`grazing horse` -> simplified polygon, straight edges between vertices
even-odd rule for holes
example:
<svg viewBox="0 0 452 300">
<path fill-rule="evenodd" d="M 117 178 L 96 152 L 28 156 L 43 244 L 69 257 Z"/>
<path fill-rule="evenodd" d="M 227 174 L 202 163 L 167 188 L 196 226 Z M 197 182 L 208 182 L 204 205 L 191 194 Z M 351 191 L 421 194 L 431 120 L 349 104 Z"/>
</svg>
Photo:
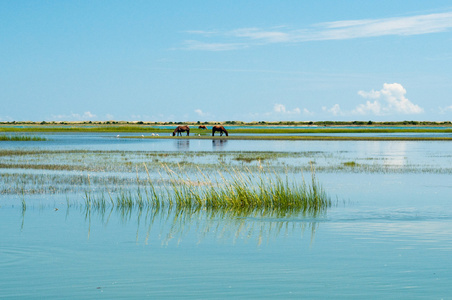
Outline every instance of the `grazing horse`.
<svg viewBox="0 0 452 300">
<path fill-rule="evenodd" d="M 215 132 L 218 131 L 220 132 L 220 136 L 222 136 L 224 132 L 225 133 L 227 137 L 228 136 L 228 132 L 223 126 L 219 125 L 216 125 L 212 127 L 212 136 L 214 136 Z"/>
<path fill-rule="evenodd" d="M 202 129 L 207 130 L 207 127 L 204 125 L 200 125 L 198 128 L 198 129 Z"/>
<path fill-rule="evenodd" d="M 185 126 L 178 126 L 174 131 L 172 135 L 175 136 L 176 134 L 182 136 L 182 132 L 187 132 L 187 136 L 189 136 L 190 128 L 188 126 L 184 125 Z"/>
</svg>

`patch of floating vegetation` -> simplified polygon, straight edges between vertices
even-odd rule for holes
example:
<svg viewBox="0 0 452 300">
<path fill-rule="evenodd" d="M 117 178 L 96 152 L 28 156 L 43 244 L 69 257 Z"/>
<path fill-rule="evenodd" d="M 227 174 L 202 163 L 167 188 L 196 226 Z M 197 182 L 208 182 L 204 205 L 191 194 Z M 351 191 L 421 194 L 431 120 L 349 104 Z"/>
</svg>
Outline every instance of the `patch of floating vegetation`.
<svg viewBox="0 0 452 300">
<path fill-rule="evenodd" d="M 187 172 L 197 173 L 199 168 L 206 172 L 214 173 L 223 168 L 227 167 L 259 173 L 262 167 L 270 168 L 276 172 L 282 173 L 287 172 L 295 174 L 310 171 L 311 165 L 315 164 L 316 172 L 321 173 L 405 173 L 413 173 L 452 174 L 452 165 L 410 164 L 406 156 L 395 160 L 383 157 L 371 158 L 366 157 L 354 158 L 343 152 L 314 151 L 298 152 L 223 152 L 219 153 L 211 152 L 165 152 L 125 151 L 45 150 L 0 150 L 0 194 L 40 194 L 79 193 L 87 188 L 87 174 L 90 174 L 91 184 L 98 191 L 105 191 L 115 192 L 126 186 L 134 188 L 138 185 L 136 178 L 142 179 L 148 177 L 143 164 L 147 165 L 155 181 L 159 182 L 159 170 L 162 164 L 174 169 L 182 165 Z"/>
<path fill-rule="evenodd" d="M 239 154 L 239 155 L 233 158 L 233 160 L 243 162 L 250 163 L 254 161 L 258 162 L 259 163 L 264 161 L 267 160 L 275 159 L 276 157 L 276 155 L 272 156 L 266 155 L 260 155 L 252 154 L 254 155 Z"/>
<path fill-rule="evenodd" d="M 117 192 L 127 187 L 135 186 L 137 180 L 131 176 L 108 175 L 106 176 L 89 176 L 86 174 L 69 174 L 47 173 L 0 173 L 0 194 L 13 195 L 55 194 L 79 193 L 85 190 L 89 184 L 97 191 L 106 192 L 104 191 Z"/>
<path fill-rule="evenodd" d="M 47 141 L 48 139 L 44 137 L 35 136 L 21 135 L 0 135 L 0 141 Z"/>
<path fill-rule="evenodd" d="M 349 162 L 344 162 L 343 165 L 347 167 L 356 167 L 360 165 L 354 161 L 347 161 Z"/>
<path fill-rule="evenodd" d="M 145 163 L 151 166 L 158 166 L 162 163 L 174 167 L 182 163 L 193 168 L 200 165 L 204 168 L 209 168 L 216 169 L 218 164 L 240 165 L 245 164 L 257 166 L 266 161 L 271 162 L 272 165 L 290 165 L 291 161 L 296 163 L 298 168 L 300 164 L 299 159 L 314 157 L 325 158 L 331 157 L 331 153 L 311 151 L 295 153 L 285 152 L 261 152 L 257 154 L 254 152 L 230 152 L 226 153 L 198 152 L 155 152 L 133 151 L 45 151 L 38 150 L 34 151 L 27 150 L 23 151 L 17 150 L 0 150 L 0 157 L 2 157 L 0 167 L 4 169 L 43 170 L 77 171 L 100 172 L 129 172 L 134 169 L 135 165 L 139 165 Z"/>
</svg>

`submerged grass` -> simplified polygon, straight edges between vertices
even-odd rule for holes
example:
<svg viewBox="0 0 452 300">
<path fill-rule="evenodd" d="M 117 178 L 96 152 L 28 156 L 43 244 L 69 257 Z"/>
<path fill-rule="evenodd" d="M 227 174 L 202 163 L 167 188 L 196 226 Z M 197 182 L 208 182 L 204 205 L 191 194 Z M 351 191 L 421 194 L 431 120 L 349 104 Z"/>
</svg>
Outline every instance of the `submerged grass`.
<svg viewBox="0 0 452 300">
<path fill-rule="evenodd" d="M 175 207 L 180 208 L 231 209 L 235 210 L 252 209 L 293 210 L 316 213 L 326 210 L 331 204 L 331 200 L 316 179 L 314 171 L 312 173 L 312 181 L 310 185 L 306 183 L 303 177 L 293 180 L 286 174 L 282 176 L 275 172 L 267 171 L 262 169 L 257 173 L 248 170 L 242 171 L 235 169 L 226 169 L 219 171 L 215 174 L 206 174 L 199 168 L 196 174 L 184 172 L 180 167 L 177 172 L 164 164 L 161 178 L 168 177 L 167 184 L 160 186 L 156 186 L 149 175 L 147 180 L 142 181 L 137 177 L 137 191 L 125 190 L 113 195 L 108 192 L 108 198 L 103 194 L 95 194 L 89 191 L 85 195 L 86 206 L 101 208 L 110 204 L 116 207 L 124 208 L 145 207 Z"/>
</svg>

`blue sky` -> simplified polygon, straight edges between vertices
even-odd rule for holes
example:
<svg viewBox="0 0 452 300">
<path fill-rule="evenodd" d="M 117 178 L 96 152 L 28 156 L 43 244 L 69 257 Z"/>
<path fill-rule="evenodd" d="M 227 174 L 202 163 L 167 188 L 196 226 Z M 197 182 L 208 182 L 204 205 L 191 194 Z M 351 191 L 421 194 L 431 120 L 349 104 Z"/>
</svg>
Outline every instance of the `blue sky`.
<svg viewBox="0 0 452 300">
<path fill-rule="evenodd" d="M 197 121 L 221 121 L 232 120 L 253 121 L 370 120 L 377 121 L 420 120 L 443 121 L 452 119 L 452 2 L 439 0 L 379 1 L 193 1 L 0 1 L 0 121 L 71 121 L 88 120 Z"/>
</svg>

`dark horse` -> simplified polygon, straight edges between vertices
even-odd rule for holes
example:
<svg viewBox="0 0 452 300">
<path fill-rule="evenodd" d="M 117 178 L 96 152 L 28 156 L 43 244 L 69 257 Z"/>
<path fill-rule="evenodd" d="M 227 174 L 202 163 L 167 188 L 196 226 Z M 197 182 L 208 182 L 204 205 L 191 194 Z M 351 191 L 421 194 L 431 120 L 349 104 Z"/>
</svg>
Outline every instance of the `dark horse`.
<svg viewBox="0 0 452 300">
<path fill-rule="evenodd" d="M 225 133 L 227 137 L 228 136 L 228 132 L 223 126 L 219 125 L 216 125 L 212 127 L 212 136 L 214 136 L 215 132 L 218 131 L 220 132 L 220 136 L 222 136 L 224 132 Z"/>
<path fill-rule="evenodd" d="M 175 134 L 182 136 L 182 132 L 187 132 L 187 136 L 189 136 L 190 128 L 188 126 L 184 125 L 185 126 L 178 126 L 173 132 L 173 136 L 177 135 Z"/>
<path fill-rule="evenodd" d="M 207 130 L 207 127 L 204 125 L 200 125 L 198 128 L 198 129 L 202 129 Z"/>
</svg>

